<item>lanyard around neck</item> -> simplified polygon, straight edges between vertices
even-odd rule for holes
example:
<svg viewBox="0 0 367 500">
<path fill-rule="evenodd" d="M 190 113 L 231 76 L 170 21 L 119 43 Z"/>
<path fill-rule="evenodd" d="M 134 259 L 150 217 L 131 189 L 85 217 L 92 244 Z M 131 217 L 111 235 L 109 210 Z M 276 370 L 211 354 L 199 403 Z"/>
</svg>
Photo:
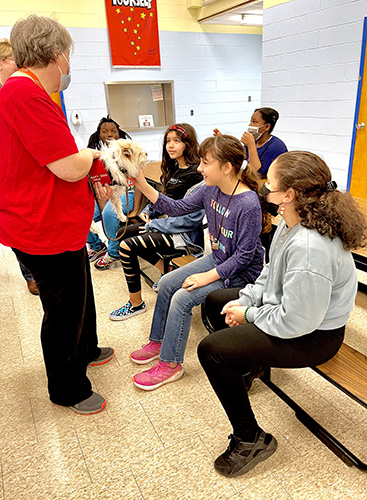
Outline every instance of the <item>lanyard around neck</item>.
<svg viewBox="0 0 367 500">
<path fill-rule="evenodd" d="M 230 196 L 229 200 L 225 209 L 223 212 L 221 220 L 219 226 L 217 237 L 213 239 L 212 248 L 216 250 L 220 249 L 219 248 L 219 239 L 222 227 L 223 220 L 226 213 L 228 209 L 233 196 L 240 182 L 240 178 L 236 184 Z M 216 217 L 216 208 L 215 206 L 214 214 L 214 218 L 215 228 L 217 224 Z M 218 187 L 218 190 L 216 200 L 216 206 L 217 204 L 220 190 Z"/>
<path fill-rule="evenodd" d="M 19 71 L 24 73 L 31 77 L 35 84 L 39 86 L 41 88 L 46 92 L 45 88 L 44 87 L 37 76 L 28 68 L 26 68 L 22 67 L 22 68 L 17 71 Z"/>
</svg>

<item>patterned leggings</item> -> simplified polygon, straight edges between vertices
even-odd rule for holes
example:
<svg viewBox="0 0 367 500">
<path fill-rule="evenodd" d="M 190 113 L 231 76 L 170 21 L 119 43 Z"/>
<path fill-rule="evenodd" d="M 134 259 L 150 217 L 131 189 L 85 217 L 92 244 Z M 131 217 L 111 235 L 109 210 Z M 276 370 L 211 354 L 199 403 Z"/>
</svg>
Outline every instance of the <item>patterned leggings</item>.
<svg viewBox="0 0 367 500">
<path fill-rule="evenodd" d="M 138 258 L 139 256 L 154 266 L 161 258 L 159 254 L 174 254 L 181 255 L 182 253 L 174 248 L 172 235 L 159 232 L 139 233 L 139 229 L 143 224 L 135 224 L 128 227 L 126 233 L 127 238 L 121 242 L 119 252 L 123 269 L 130 294 L 140 292 L 141 288 L 140 269 Z M 127 245 L 128 249 L 122 247 L 123 243 Z"/>
</svg>

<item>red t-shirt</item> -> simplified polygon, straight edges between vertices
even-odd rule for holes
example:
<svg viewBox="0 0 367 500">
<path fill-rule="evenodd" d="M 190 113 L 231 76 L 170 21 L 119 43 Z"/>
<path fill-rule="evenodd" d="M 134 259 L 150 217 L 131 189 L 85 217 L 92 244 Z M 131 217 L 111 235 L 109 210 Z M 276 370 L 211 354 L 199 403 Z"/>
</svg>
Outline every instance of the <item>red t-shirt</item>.
<svg viewBox="0 0 367 500">
<path fill-rule="evenodd" d="M 94 199 L 86 178 L 76 182 L 66 182 L 52 173 L 47 164 L 77 153 L 78 149 L 60 107 L 54 103 L 47 93 L 27 77 L 13 77 L 8 79 L 0 91 L 0 242 L 5 245 L 16 248 L 26 253 L 37 255 L 54 254 L 81 249 L 85 245 L 94 210 Z"/>
</svg>

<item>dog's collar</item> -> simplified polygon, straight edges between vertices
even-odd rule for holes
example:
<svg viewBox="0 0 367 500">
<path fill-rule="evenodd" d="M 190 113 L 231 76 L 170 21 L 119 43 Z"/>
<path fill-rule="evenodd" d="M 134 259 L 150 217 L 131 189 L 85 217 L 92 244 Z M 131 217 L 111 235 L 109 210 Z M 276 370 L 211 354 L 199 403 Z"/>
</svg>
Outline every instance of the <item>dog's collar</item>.
<svg viewBox="0 0 367 500">
<path fill-rule="evenodd" d="M 124 168 L 120 163 L 118 159 L 118 157 L 117 159 L 114 152 L 112 155 L 112 157 L 113 159 L 117 165 L 119 169 L 122 173 L 128 173 L 127 169 Z"/>
</svg>

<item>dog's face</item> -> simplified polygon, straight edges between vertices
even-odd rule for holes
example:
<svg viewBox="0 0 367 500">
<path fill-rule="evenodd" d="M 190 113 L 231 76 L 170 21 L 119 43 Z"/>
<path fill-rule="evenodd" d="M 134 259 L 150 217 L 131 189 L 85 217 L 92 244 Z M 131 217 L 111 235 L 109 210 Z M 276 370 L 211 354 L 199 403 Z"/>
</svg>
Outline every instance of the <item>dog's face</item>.
<svg viewBox="0 0 367 500">
<path fill-rule="evenodd" d="M 127 186 L 127 178 L 136 176 L 145 164 L 147 155 L 140 144 L 129 140 L 121 139 L 111 141 L 110 141 L 107 146 L 103 146 L 101 152 L 101 158 L 110 174 L 113 180 L 117 182 L 117 184 Z"/>
</svg>

